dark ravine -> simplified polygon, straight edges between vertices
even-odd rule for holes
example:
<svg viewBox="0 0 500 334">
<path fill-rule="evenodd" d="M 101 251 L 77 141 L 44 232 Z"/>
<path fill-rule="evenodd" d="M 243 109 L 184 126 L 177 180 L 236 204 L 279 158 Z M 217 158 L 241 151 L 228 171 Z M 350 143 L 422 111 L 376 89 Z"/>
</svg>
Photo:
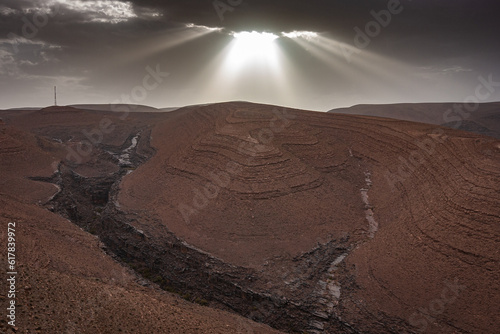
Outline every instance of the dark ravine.
<svg viewBox="0 0 500 334">
<path fill-rule="evenodd" d="M 149 146 L 149 132 L 143 131 L 140 135 L 138 146 L 148 146 L 147 154 L 138 154 L 135 146 L 130 152 L 130 164 L 126 166 L 120 165 L 117 159 L 112 160 L 120 167 L 119 171 L 111 175 L 98 177 L 84 177 L 74 171 L 74 165 L 60 164 L 58 173 L 53 177 L 38 180 L 57 184 L 61 190 L 46 206 L 51 210 L 67 218 L 85 230 L 99 237 L 108 253 L 133 269 L 139 276 L 143 285 L 155 283 L 165 290 L 177 293 L 190 301 L 235 312 L 256 321 L 290 333 L 357 333 L 356 324 L 350 324 L 342 320 L 343 303 L 350 300 L 350 292 L 357 288 L 355 280 L 349 268 L 342 261 L 356 245 L 351 242 L 349 237 L 318 245 L 316 248 L 289 261 L 278 259 L 268 265 L 269 270 L 258 271 L 229 264 L 182 241 L 165 228 L 160 237 L 153 237 L 134 227 L 135 215 L 120 210 L 115 204 L 122 177 L 149 159 L 155 152 Z M 386 319 L 379 315 L 374 321 L 373 332 L 395 333 L 412 332 L 401 319 Z M 328 295 L 324 296 L 322 290 L 328 290 L 332 273 L 328 269 L 336 262 L 335 282 L 342 291 L 342 297 L 335 301 Z M 138 138 L 133 133 L 121 147 L 101 146 L 100 150 L 118 154 L 129 147 L 133 138 Z M 283 278 L 272 271 L 272 267 L 284 264 L 292 269 Z"/>
</svg>

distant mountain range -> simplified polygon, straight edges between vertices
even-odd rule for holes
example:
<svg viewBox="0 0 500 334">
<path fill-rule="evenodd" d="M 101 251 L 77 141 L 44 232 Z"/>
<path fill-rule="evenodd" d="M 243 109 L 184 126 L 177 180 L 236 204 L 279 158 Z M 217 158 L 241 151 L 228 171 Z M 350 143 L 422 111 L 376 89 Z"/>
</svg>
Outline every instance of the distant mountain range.
<svg viewBox="0 0 500 334">
<path fill-rule="evenodd" d="M 500 139 L 500 102 L 479 104 L 478 109 L 469 113 L 463 104 L 453 103 L 411 103 L 378 105 L 364 104 L 357 105 L 350 107 L 333 109 L 327 112 L 334 113 L 381 117 L 423 123 L 438 125 L 459 130 L 471 132 Z M 180 108 L 176 107 L 157 108 L 145 105 L 123 104 L 75 104 L 70 106 L 81 110 L 106 112 L 115 111 L 120 112 L 124 111 L 135 112 L 171 112 Z M 24 108 L 12 108 L 5 111 L 33 111 L 42 109 L 37 107 L 28 107 Z"/>
<path fill-rule="evenodd" d="M 463 104 L 451 103 L 427 103 L 405 104 L 371 105 L 356 105 L 351 107 L 334 109 L 330 110 L 331 113 L 338 113 L 382 117 L 424 123 L 439 125 L 460 130 L 472 132 L 497 138 L 500 138 L 500 102 L 479 104 L 479 108 L 469 113 Z"/>
</svg>

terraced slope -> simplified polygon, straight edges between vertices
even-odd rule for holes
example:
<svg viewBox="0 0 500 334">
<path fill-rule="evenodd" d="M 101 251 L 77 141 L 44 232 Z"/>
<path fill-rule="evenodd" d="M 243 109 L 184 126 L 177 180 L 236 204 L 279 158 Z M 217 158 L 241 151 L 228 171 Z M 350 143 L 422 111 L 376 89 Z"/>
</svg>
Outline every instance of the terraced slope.
<svg viewBox="0 0 500 334">
<path fill-rule="evenodd" d="M 145 280 L 193 301 L 236 313 L 290 333 L 494 333 L 500 324 L 500 314 L 496 306 L 500 301 L 500 141 L 493 138 L 426 124 L 373 117 L 303 111 L 237 102 L 183 108 L 169 113 L 141 113 L 126 115 L 68 110 L 48 110 L 6 118 L 8 130 L 3 131 L 4 155 L 14 148 L 39 151 L 41 164 L 32 164 L 16 177 L 32 184 L 42 184 L 59 190 L 44 206 L 98 236 L 107 251 Z M 75 150 L 88 138 L 81 131 L 94 129 L 106 117 L 115 127 L 95 144 L 91 153 L 79 162 L 68 158 L 67 148 Z M 129 327 L 125 330 L 133 331 L 124 303 L 135 299 L 129 294 L 143 294 L 129 285 L 119 287 L 127 295 L 123 301 L 111 298 L 104 308 Z M 216 320 L 213 325 L 200 318 L 200 329 L 223 333 L 219 319 L 228 319 L 231 331 L 265 333 L 266 327 L 239 328 L 223 313 L 205 313 Z M 154 326 L 168 326 L 173 333 L 184 332 L 177 320 L 158 318 L 155 310 L 147 321 Z M 97 259 L 85 267 L 80 259 L 69 267 L 97 271 L 92 277 L 102 275 Z M 29 139 L 19 141 L 8 133 L 21 129 Z M 35 209 L 21 208 L 15 198 L 11 215 Z M 12 186 L 1 193 L 4 201 L 10 200 Z M 15 180 L 15 168 L 8 167 L 1 165 Z M 90 309 L 75 300 L 71 307 Z M 45 212 L 47 225 L 56 214 Z M 114 320 L 102 328 L 117 328 Z M 37 276 L 54 278 L 43 270 Z M 158 291 L 146 292 L 159 300 Z M 68 288 L 68 296 L 80 293 Z M 179 311 L 192 315 L 183 305 Z M 194 327 L 186 327 L 185 332 L 195 332 Z M 74 254 L 66 248 L 58 252 Z M 74 232 L 63 233 L 71 238 Z"/>
<path fill-rule="evenodd" d="M 120 206 L 129 210 L 141 210 L 157 216 L 167 228 L 186 241 L 234 264 L 258 266 L 274 256 L 295 256 L 314 247 L 317 243 L 340 237 L 344 232 L 364 228 L 363 213 L 357 206 L 361 206 L 359 190 L 364 178 L 362 169 L 354 162 L 347 162 L 348 150 L 346 145 L 335 154 L 330 145 L 317 145 L 323 140 L 333 143 L 333 139 L 306 124 L 291 125 L 286 113 L 277 109 L 275 115 L 269 110 L 260 111 L 255 107 L 232 110 L 233 105 L 223 105 L 212 111 L 210 108 L 184 111 L 163 126 L 156 128 L 153 134 L 153 145 L 159 151 L 151 161 L 125 179 L 118 199 Z M 330 169 L 345 172 L 340 178 L 321 171 Z M 353 165 L 349 169 L 342 164 Z M 310 204 L 311 210 L 303 210 Z M 259 140 L 268 141 L 262 145 Z M 321 158 L 324 153 L 328 159 Z"/>
<path fill-rule="evenodd" d="M 290 303 L 300 301 L 293 297 L 303 289 L 317 298 L 317 309 L 306 327 L 309 331 L 354 330 L 372 332 L 432 330 L 439 333 L 490 331 L 499 321 L 499 313 L 492 305 L 500 299 L 499 273 L 500 199 L 500 142 L 493 139 L 428 125 L 379 118 L 308 112 L 241 103 L 232 103 L 175 111 L 176 117 L 154 128 L 152 145 L 159 151 L 150 161 L 124 179 L 118 197 L 121 210 L 138 214 L 135 226 L 147 235 L 154 235 L 165 228 L 186 242 L 231 264 L 256 270 L 262 279 L 251 286 L 290 298 Z M 301 256 L 316 246 L 333 242 L 344 252 L 324 255 L 329 265 L 318 266 L 308 275 L 302 275 L 307 265 L 300 261 Z M 440 299 L 442 290 L 454 282 L 464 289 L 449 303 L 436 302 L 437 314 L 425 315 L 419 310 Z M 339 318 L 347 324 L 333 325 Z M 342 274 L 335 272 L 341 266 Z"/>
<path fill-rule="evenodd" d="M 41 205 L 64 191 L 64 183 L 57 180 L 63 166 L 74 162 L 65 160 L 67 150 L 53 135 L 61 134 L 68 136 L 81 134 L 82 124 L 88 124 L 95 116 L 90 115 L 71 118 L 73 111 L 57 114 L 50 119 L 45 116 L 35 115 L 28 119 L 17 119 L 15 115 L 12 120 L 17 126 L 0 124 L 0 245 L 6 248 L 0 254 L 0 261 L 3 267 L 7 268 L 7 225 L 15 222 L 17 275 L 16 286 L 16 327 L 8 326 L 5 312 L 0 320 L 0 333 L 221 333 L 280 333 L 264 325 L 258 324 L 237 315 L 188 302 L 178 296 L 161 290 L 157 285 L 147 281 L 106 253 L 106 246 L 97 238 L 55 213 L 50 212 Z M 5 311 L 10 299 L 6 297 L 8 288 L 6 279 L 2 279 L 0 285 L 0 303 Z M 48 131 L 46 137 L 35 136 L 18 128 L 29 128 L 35 133 Z M 103 169 L 91 163 L 97 175 L 103 174 Z M 67 124 L 62 125 L 59 118 L 67 116 Z M 55 127 L 44 128 L 49 123 Z M 85 170 L 81 165 L 78 170 Z M 81 208 L 77 203 L 74 208 Z"/>
<path fill-rule="evenodd" d="M 0 185 L 0 194 L 5 194 L 16 197 L 18 201 L 31 202 L 38 200 L 45 201 L 57 192 L 57 187 L 51 184 L 29 181 L 25 176 L 42 177 L 49 177 L 57 170 L 58 160 L 55 156 L 61 155 L 62 149 L 53 143 L 42 138 L 38 138 L 30 134 L 20 130 L 0 124 L 0 168 L 1 172 Z M 34 161 L 38 163 L 31 163 Z"/>
</svg>

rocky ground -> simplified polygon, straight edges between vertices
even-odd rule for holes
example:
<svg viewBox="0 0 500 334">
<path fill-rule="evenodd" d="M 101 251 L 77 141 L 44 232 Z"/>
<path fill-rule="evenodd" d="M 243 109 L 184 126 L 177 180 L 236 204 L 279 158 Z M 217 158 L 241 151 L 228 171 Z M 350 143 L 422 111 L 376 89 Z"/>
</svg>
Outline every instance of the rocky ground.
<svg viewBox="0 0 500 334">
<path fill-rule="evenodd" d="M 430 125 L 371 117 L 319 113 L 244 103 L 227 103 L 184 108 L 168 113 L 111 113 L 56 107 L 35 111 L 0 113 L 0 151 L 2 227 L 15 220 L 19 227 L 19 331 L 79 333 L 83 332 L 218 333 L 265 333 L 274 331 L 249 319 L 289 333 L 457 333 L 494 332 L 500 321 L 497 305 L 500 300 L 499 270 L 500 210 L 500 142 L 492 138 Z"/>
</svg>

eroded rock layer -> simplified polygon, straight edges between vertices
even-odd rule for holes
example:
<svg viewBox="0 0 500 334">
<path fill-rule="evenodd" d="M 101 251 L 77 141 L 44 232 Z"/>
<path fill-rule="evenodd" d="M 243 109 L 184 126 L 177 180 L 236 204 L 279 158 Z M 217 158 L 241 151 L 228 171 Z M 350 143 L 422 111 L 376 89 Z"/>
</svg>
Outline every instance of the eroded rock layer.
<svg viewBox="0 0 500 334">
<path fill-rule="evenodd" d="M 369 331 L 417 331 L 423 328 L 444 332 L 486 330 L 492 323 L 463 319 L 463 309 L 472 307 L 491 320 L 499 316 L 480 296 L 492 294 L 498 300 L 498 247 L 500 227 L 499 208 L 499 142 L 494 139 L 433 126 L 379 118 L 316 113 L 241 103 L 230 103 L 183 110 L 154 130 L 152 145 L 159 151 L 148 163 L 123 180 L 118 198 L 121 207 L 155 219 L 146 223 L 137 222 L 137 228 L 154 234 L 152 225 L 165 228 L 186 242 L 229 263 L 258 270 L 267 278 L 256 285 L 265 290 L 269 285 L 290 299 L 308 284 L 317 285 L 310 292 L 320 301 L 317 321 L 309 330 L 329 331 L 328 320 L 338 316 L 357 329 Z M 332 262 L 342 255 L 342 261 L 332 266 L 317 268 L 316 277 L 300 275 L 305 269 L 298 259 L 314 247 L 332 241 L 345 248 L 346 255 L 335 253 Z M 440 300 L 441 292 L 454 282 L 459 286 L 472 286 L 460 291 L 452 303 Z M 430 316 L 418 311 L 434 303 L 443 307 Z M 339 274 L 335 268 L 345 266 L 346 273 Z M 353 281 L 343 288 L 341 280 Z"/>
<path fill-rule="evenodd" d="M 184 108 L 168 113 L 104 113 L 62 109 L 8 115 L 0 130 L 0 153 L 4 184 L 23 185 L 2 190 L 1 196 L 24 205 L 41 205 L 99 236 L 107 252 L 142 276 L 144 282 L 182 295 L 185 299 L 234 312 L 286 332 L 331 333 L 463 333 L 490 332 L 499 326 L 500 279 L 499 275 L 500 209 L 500 142 L 493 138 L 424 124 L 372 117 L 321 113 L 237 102 Z M 264 333 L 266 329 L 245 321 L 243 332 Z M 105 310 L 131 298 L 129 294 L 110 300 Z M 25 152 L 30 152 L 40 164 L 26 164 Z M 43 188 L 28 196 L 31 185 Z M 169 317 L 157 322 L 168 329 Z M 72 264 L 72 272 L 79 276 L 78 265 Z M 27 291 L 28 302 L 38 297 Z M 136 297 L 145 293 L 131 288 Z M 82 150 L 90 140 L 92 150 Z M 118 312 L 114 321 L 127 316 Z M 88 243 L 86 237 L 78 237 L 82 244 Z M 106 286 L 112 294 L 118 288 Z M 35 271 L 41 277 L 49 274 Z"/>
</svg>

